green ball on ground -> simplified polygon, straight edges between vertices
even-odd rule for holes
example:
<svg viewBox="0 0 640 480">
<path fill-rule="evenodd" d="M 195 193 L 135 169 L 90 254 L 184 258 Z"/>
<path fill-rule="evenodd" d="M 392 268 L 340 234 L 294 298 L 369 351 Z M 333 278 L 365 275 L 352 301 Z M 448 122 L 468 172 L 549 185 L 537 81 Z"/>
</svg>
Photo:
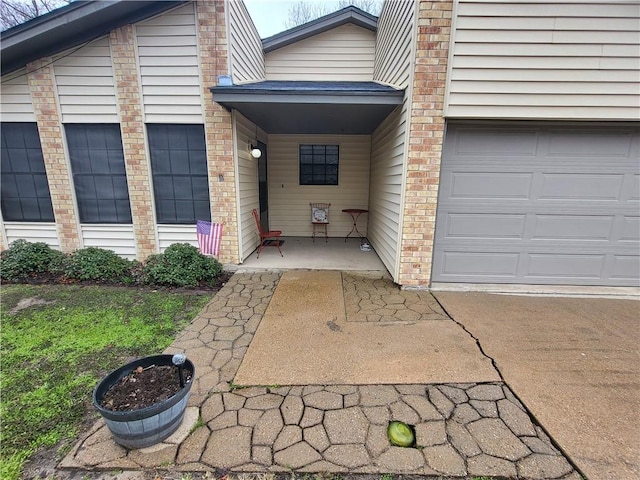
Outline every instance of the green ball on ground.
<svg viewBox="0 0 640 480">
<path fill-rule="evenodd" d="M 413 445 L 415 441 L 415 437 L 412 429 L 406 424 L 402 422 L 398 421 L 392 421 L 389 425 L 387 430 L 387 434 L 389 439 L 392 444 L 397 446 L 404 447 L 409 447 Z"/>
</svg>

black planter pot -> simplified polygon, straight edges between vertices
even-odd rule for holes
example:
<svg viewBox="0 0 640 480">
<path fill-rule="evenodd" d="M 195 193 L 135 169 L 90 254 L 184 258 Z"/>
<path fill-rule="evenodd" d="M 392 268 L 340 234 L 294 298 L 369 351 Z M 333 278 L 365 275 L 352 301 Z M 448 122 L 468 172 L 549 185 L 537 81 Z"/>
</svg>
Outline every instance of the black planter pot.
<svg viewBox="0 0 640 480">
<path fill-rule="evenodd" d="M 96 387 L 93 394 L 93 404 L 103 417 L 116 442 L 121 445 L 128 448 L 142 448 L 161 442 L 177 430 L 183 419 L 195 373 L 195 368 L 191 360 L 186 360 L 183 367 L 185 371 L 190 373 L 191 379 L 177 394 L 165 400 L 146 408 L 129 411 L 115 411 L 106 409 L 100 405 L 105 394 L 111 387 L 140 366 L 144 368 L 154 365 L 161 366 L 172 366 L 172 355 L 156 355 L 139 359 L 121 367 L 107 375 Z"/>
</svg>

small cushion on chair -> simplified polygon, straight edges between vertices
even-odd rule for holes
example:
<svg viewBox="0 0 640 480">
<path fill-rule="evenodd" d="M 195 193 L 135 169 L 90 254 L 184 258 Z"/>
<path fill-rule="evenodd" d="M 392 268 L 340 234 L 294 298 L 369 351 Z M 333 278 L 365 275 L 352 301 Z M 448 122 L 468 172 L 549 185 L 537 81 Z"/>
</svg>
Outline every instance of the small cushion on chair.
<svg viewBox="0 0 640 480">
<path fill-rule="evenodd" d="M 327 223 L 327 213 L 326 209 L 313 207 L 315 208 L 312 208 L 312 217 L 311 221 L 314 223 Z"/>
</svg>

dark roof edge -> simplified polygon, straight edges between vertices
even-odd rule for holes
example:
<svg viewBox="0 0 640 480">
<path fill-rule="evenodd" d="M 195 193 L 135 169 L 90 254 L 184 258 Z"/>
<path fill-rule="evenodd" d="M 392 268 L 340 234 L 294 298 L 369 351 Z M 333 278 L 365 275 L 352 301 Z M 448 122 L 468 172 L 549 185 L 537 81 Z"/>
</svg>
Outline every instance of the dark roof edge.
<svg viewBox="0 0 640 480">
<path fill-rule="evenodd" d="M 134 23 L 185 3 L 188 0 L 171 0 L 155 1 L 145 0 L 128 2 L 123 0 L 95 1 L 78 0 L 67 5 L 4 31 L 0 35 L 1 41 L 0 48 L 2 52 L 2 76 L 22 67 L 35 59 L 54 54 L 95 39 L 126 23 Z"/>
<path fill-rule="evenodd" d="M 368 13 L 354 6 L 349 6 L 342 9 L 314 20 L 272 36 L 262 40 L 264 54 L 272 51 L 343 25 L 348 23 L 352 23 L 363 28 L 376 32 L 378 17 Z"/>
</svg>

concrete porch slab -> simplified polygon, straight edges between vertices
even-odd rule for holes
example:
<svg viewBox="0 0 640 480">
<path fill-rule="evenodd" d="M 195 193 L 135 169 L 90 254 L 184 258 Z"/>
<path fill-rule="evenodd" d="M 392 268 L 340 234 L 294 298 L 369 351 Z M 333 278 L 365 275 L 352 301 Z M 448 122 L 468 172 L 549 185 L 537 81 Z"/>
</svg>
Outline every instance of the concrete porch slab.
<svg viewBox="0 0 640 480">
<path fill-rule="evenodd" d="M 426 306 L 435 304 L 429 294 L 403 291 L 381 275 L 372 278 L 352 276 L 346 286 L 340 271 L 290 271 L 284 273 L 233 382 L 239 385 L 337 385 L 455 383 L 500 381 L 490 361 L 482 354 L 472 338 L 458 325 L 441 312 Z M 348 306 L 345 302 L 345 285 L 347 289 Z"/>
</svg>

